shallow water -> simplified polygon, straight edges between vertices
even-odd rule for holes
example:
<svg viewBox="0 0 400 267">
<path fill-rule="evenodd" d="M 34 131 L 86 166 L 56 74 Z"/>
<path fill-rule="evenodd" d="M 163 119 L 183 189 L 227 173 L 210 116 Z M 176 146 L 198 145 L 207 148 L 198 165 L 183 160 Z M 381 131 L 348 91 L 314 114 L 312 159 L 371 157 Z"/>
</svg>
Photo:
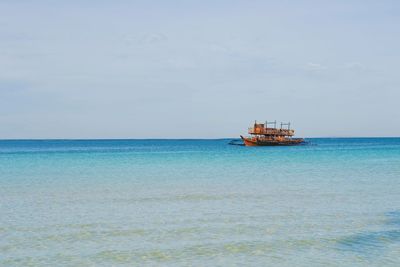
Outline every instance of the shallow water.
<svg viewBox="0 0 400 267">
<path fill-rule="evenodd" d="M 229 140 L 170 140 L 0 141 L 0 266 L 400 266 L 400 138 L 309 139 L 310 145 L 291 147 L 258 147 L 228 146 Z"/>
</svg>

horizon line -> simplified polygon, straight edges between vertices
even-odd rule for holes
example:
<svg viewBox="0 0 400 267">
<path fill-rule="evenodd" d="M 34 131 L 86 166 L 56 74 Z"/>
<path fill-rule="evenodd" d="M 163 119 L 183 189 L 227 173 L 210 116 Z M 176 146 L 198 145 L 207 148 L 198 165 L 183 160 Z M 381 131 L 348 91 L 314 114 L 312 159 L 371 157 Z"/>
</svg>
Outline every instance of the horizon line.
<svg viewBox="0 0 400 267">
<path fill-rule="evenodd" d="M 241 139 L 238 137 L 222 137 L 220 138 L 0 138 L 0 141 L 87 141 L 91 140 L 96 141 L 103 141 L 114 140 L 116 141 L 133 140 L 178 140 L 176 141 L 183 140 L 181 141 L 188 140 L 216 140 L 237 139 Z M 323 137 L 319 136 L 313 136 L 311 137 L 299 137 L 297 138 L 314 139 L 348 139 L 357 138 L 361 139 L 376 138 L 400 138 L 400 136 L 327 136 Z"/>
</svg>

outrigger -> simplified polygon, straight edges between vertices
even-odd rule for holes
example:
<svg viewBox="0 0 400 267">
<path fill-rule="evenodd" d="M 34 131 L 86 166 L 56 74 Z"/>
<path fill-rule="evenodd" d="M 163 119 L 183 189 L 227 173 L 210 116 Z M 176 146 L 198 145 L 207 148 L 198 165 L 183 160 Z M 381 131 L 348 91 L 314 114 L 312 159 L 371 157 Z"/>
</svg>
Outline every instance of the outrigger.
<svg viewBox="0 0 400 267">
<path fill-rule="evenodd" d="M 258 123 L 255 120 L 254 126 L 249 128 L 248 133 L 252 136 L 246 137 L 240 136 L 243 141 L 245 146 L 283 146 L 296 145 L 304 143 L 304 138 L 293 138 L 294 134 L 294 130 L 290 128 L 290 123 L 281 123 L 280 128 L 276 128 L 276 121 L 272 122 L 266 121 L 264 124 Z M 268 125 L 270 124 L 274 124 L 274 127 L 269 128 Z"/>
</svg>

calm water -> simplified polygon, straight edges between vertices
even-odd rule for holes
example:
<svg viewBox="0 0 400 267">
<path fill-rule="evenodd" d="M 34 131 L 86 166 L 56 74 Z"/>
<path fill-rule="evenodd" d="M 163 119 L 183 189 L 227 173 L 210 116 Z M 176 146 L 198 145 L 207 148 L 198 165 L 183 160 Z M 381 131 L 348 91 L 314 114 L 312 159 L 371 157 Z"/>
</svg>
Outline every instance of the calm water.
<svg viewBox="0 0 400 267">
<path fill-rule="evenodd" d="M 312 145 L 293 147 L 268 147 L 250 148 L 226 145 L 230 140 L 155 140 L 51 141 L 0 141 L 0 266 L 400 266 L 400 138 L 372 139 L 311 139 Z"/>
</svg>

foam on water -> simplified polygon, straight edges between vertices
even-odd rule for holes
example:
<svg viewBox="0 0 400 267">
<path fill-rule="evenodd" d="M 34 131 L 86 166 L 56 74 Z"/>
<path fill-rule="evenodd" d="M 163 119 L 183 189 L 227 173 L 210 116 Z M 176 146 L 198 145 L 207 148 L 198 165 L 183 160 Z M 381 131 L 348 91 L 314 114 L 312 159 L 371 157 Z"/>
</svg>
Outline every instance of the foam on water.
<svg viewBox="0 0 400 267">
<path fill-rule="evenodd" d="M 119 140 L 0 141 L 0 266 L 323 266 L 400 266 L 400 139 L 396 138 L 361 139 L 311 139 L 312 145 L 293 147 L 268 147 L 250 148 L 228 145 L 229 140 Z"/>
</svg>

